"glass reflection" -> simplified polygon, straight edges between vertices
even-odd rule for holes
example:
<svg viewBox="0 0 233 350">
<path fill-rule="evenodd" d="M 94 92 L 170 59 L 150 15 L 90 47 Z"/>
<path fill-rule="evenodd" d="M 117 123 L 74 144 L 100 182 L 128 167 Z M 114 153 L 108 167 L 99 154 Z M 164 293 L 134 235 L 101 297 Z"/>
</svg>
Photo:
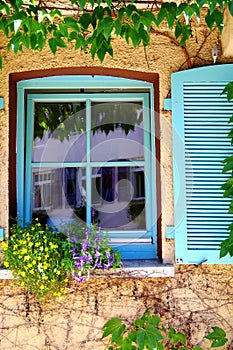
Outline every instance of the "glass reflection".
<svg viewBox="0 0 233 350">
<path fill-rule="evenodd" d="M 83 168 L 65 167 L 67 168 L 33 168 L 32 179 L 32 194 L 33 198 L 32 202 L 32 206 L 33 217 L 37 217 L 44 221 L 50 225 L 54 225 L 58 227 L 61 224 L 78 221 L 79 222 L 86 222 L 86 180 L 85 169 Z"/>
<path fill-rule="evenodd" d="M 95 217 L 95 221 L 102 229 L 129 230 L 146 229 L 145 216 L 145 188 L 144 167 L 103 167 L 101 168 L 93 168 L 92 173 L 92 208 L 94 209 Z"/>
<path fill-rule="evenodd" d="M 145 217 L 145 186 L 144 167 L 119 167 L 112 167 L 92 168 L 91 182 L 91 206 L 89 206 L 91 212 L 92 222 L 98 224 L 101 228 L 111 230 L 131 230 L 146 229 Z M 87 200 L 87 185 L 86 172 L 85 168 L 67 167 L 62 168 L 33 168 L 32 179 L 33 179 L 32 190 L 32 206 L 33 217 L 38 217 L 43 222 L 58 227 L 62 224 L 74 222 L 80 222 L 85 223 L 87 216 L 86 208 Z"/>
<path fill-rule="evenodd" d="M 91 140 L 91 161 L 109 161 L 113 160 L 118 161 L 125 159 L 134 160 L 143 160 L 144 158 L 143 114 L 142 103 L 111 102 L 112 103 L 92 103 L 91 114 L 91 127 L 92 131 Z"/>
<path fill-rule="evenodd" d="M 86 129 L 86 121 L 85 102 L 76 102 L 62 103 L 64 102 L 51 103 L 45 102 L 47 103 L 35 103 L 34 124 L 34 131 L 33 150 L 32 161 L 37 162 L 48 162 L 81 161 L 85 158 L 86 146 L 86 137 L 85 133 Z M 76 144 L 76 148 L 72 147 L 74 141 Z"/>
</svg>

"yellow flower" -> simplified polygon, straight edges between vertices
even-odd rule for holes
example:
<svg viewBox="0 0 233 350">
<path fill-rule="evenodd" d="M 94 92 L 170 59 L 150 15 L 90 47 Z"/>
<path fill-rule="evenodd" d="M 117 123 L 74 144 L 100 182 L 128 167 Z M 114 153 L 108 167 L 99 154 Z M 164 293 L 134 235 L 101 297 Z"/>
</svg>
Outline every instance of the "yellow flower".
<svg viewBox="0 0 233 350">
<path fill-rule="evenodd" d="M 31 242 L 29 242 L 28 246 L 31 248 L 33 245 L 33 243 Z"/>
<path fill-rule="evenodd" d="M 19 274 L 23 277 L 27 276 L 25 275 L 27 274 L 23 271 L 20 271 Z"/>
<path fill-rule="evenodd" d="M 18 258 L 21 259 L 22 257 L 22 255 L 19 255 Z"/>
<path fill-rule="evenodd" d="M 35 245 L 35 247 L 39 247 L 40 246 L 40 242 L 36 242 Z"/>
<path fill-rule="evenodd" d="M 22 287 L 25 286 L 25 282 L 24 284 L 23 280 L 20 284 Z"/>
<path fill-rule="evenodd" d="M 18 244 L 16 244 L 13 246 L 13 250 L 16 250 L 18 246 Z"/>
<path fill-rule="evenodd" d="M 45 247 L 45 251 L 48 252 L 49 248 L 48 250 L 48 247 Z"/>
<path fill-rule="evenodd" d="M 26 261 L 30 260 L 30 256 L 26 255 L 28 256 L 24 256 L 24 261 Z"/>
<path fill-rule="evenodd" d="M 68 278 L 65 278 L 64 281 L 66 283 L 68 283 L 69 279 L 68 281 Z"/>
<path fill-rule="evenodd" d="M 8 244 L 7 243 L 3 241 L 2 244 L 2 248 L 4 251 L 8 249 Z"/>
<path fill-rule="evenodd" d="M 30 263 L 26 265 L 28 266 L 26 267 L 31 268 L 32 267 L 32 263 Z"/>
<path fill-rule="evenodd" d="M 4 264 L 5 267 L 9 267 L 9 262 L 7 261 L 5 261 Z"/>
<path fill-rule="evenodd" d="M 41 257 L 41 256 L 38 256 L 37 260 L 38 259 L 39 262 L 42 258 Z"/>
<path fill-rule="evenodd" d="M 36 260 L 33 260 L 32 263 L 32 265 L 36 265 Z"/>
<path fill-rule="evenodd" d="M 56 272 L 57 275 L 60 275 L 61 272 L 58 270 Z"/>
<path fill-rule="evenodd" d="M 29 272 L 30 274 L 34 274 L 34 270 L 32 268 Z"/>
<path fill-rule="evenodd" d="M 25 248 L 24 247 L 21 251 L 22 256 L 23 255 L 27 253 L 27 249 Z"/>
<path fill-rule="evenodd" d="M 38 221 L 38 218 L 35 218 L 35 221 Z"/>
<path fill-rule="evenodd" d="M 41 290 L 45 289 L 45 285 L 44 287 L 43 283 L 40 287 Z"/>
<path fill-rule="evenodd" d="M 34 231 L 36 229 L 33 227 L 31 227 L 31 230 Z"/>
</svg>

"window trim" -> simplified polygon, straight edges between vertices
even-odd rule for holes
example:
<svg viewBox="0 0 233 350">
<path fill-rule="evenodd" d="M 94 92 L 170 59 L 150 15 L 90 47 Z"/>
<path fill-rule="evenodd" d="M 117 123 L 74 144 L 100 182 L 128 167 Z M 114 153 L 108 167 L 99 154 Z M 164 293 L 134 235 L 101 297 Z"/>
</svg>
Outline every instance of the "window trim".
<svg viewBox="0 0 233 350">
<path fill-rule="evenodd" d="M 24 99 L 25 91 L 35 85 L 36 90 L 41 89 L 54 88 L 58 86 L 58 80 L 64 84 L 67 89 L 74 87 L 75 78 L 77 81 L 77 77 L 73 76 L 68 76 L 71 77 L 70 82 L 67 82 L 67 76 L 60 76 L 52 77 L 48 80 L 43 78 L 34 80 L 26 80 L 22 79 L 18 80 L 14 75 L 15 85 L 18 85 L 18 105 L 19 114 L 23 112 L 24 108 Z M 121 87 L 123 82 L 123 87 L 130 90 L 135 89 L 149 88 L 151 97 L 153 96 L 152 101 L 155 95 L 153 83 L 144 81 L 144 82 L 135 80 L 117 79 L 113 77 L 111 87 L 114 88 L 119 88 L 119 83 Z M 109 80 L 103 77 L 99 76 L 96 80 L 96 87 L 104 87 L 109 88 Z M 156 174 L 155 179 L 157 176 L 156 191 L 158 196 L 157 203 L 159 205 L 158 212 L 160 213 L 160 187 L 158 187 L 159 180 L 158 178 L 159 170 L 157 166 L 156 170 Z M 158 233 L 157 236 L 159 243 L 161 240 L 161 235 L 160 231 L 161 223 L 161 218 L 160 214 L 157 222 Z M 22 176 L 23 168 L 23 159 L 19 159 L 18 163 L 19 165 L 20 173 Z M 21 129 L 19 132 L 20 137 L 24 138 L 24 130 L 23 132 L 21 125 L 17 124 L 17 130 Z M 156 136 L 156 150 L 157 160 L 158 162 L 159 148 L 159 141 Z M 158 78 L 156 74 L 149 74 L 151 79 L 150 80 L 158 82 Z M 158 118 L 155 118 L 156 130 L 156 134 L 159 135 L 158 124 L 159 126 Z M 82 83 L 84 87 L 89 85 L 88 79 L 83 79 Z M 161 245 L 158 245 L 158 255 L 161 261 Z M 17 196 L 22 195 L 23 188 L 18 188 Z M 155 106 L 158 106 L 158 98 L 155 100 Z M 18 143 L 17 147 L 18 151 L 20 146 Z M 154 110 L 154 106 L 151 106 L 151 109 Z M 142 73 L 138 74 L 142 76 Z M 156 94 L 157 98 L 158 96 L 156 92 Z M 80 83 L 78 87 L 80 87 Z"/>
</svg>

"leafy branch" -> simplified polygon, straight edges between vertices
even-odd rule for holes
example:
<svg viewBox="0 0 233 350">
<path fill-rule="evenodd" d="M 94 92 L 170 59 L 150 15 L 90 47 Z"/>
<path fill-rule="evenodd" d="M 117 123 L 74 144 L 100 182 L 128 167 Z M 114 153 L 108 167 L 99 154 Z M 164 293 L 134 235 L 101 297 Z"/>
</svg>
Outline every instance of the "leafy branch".
<svg viewBox="0 0 233 350">
<path fill-rule="evenodd" d="M 233 2 L 226 0 L 196 0 L 192 2 L 182 2 L 178 5 L 174 2 L 155 2 L 156 6 L 148 8 L 144 4 L 144 9 L 135 1 L 118 2 L 113 0 L 98 1 L 90 0 L 68 0 L 63 7 L 58 8 L 42 1 L 37 2 L 33 0 L 0 0 L 0 31 L 8 40 L 8 50 L 12 49 L 16 53 L 25 49 L 42 50 L 47 44 L 54 55 L 59 48 L 63 49 L 73 42 L 75 50 L 80 49 L 90 54 L 93 60 L 96 56 L 102 63 L 107 53 L 113 57 L 112 36 L 119 36 L 135 48 L 140 45 L 147 46 L 150 42 L 151 29 L 158 27 L 165 22 L 169 30 L 174 29 L 175 38 L 179 40 L 181 46 L 191 37 L 191 20 L 195 19 L 200 23 L 201 15 L 201 10 L 204 6 L 208 9 L 204 14 L 207 27 L 212 30 L 215 25 L 221 33 L 223 26 L 223 11 L 227 6 L 233 16 Z M 0 62 L 2 68 L 2 56 Z"/>
<path fill-rule="evenodd" d="M 177 331 L 173 328 L 167 329 L 162 323 L 161 319 L 156 315 L 151 315 L 150 311 L 146 311 L 141 318 L 136 319 L 132 326 L 127 328 L 120 318 L 113 318 L 106 322 L 103 327 L 104 330 L 102 338 L 110 336 L 110 340 L 111 344 L 108 348 L 108 350 L 115 350 L 113 349 L 122 350 L 145 350 L 143 349 L 152 350 L 160 350 L 169 349 L 173 350 L 177 349 L 184 350 L 202 350 L 202 348 L 198 346 L 188 348 L 186 336 L 181 332 Z M 228 340 L 225 331 L 218 327 L 212 327 L 213 331 L 208 333 L 205 338 L 211 341 L 211 348 L 216 348 L 224 345 Z"/>
</svg>

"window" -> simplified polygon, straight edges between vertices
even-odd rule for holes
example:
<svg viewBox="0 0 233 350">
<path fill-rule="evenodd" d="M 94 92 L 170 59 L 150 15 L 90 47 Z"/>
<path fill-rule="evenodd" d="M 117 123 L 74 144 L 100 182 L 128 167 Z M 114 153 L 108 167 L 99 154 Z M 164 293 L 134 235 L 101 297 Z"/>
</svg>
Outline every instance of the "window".
<svg viewBox="0 0 233 350">
<path fill-rule="evenodd" d="M 233 152 L 227 135 L 232 127 L 228 123 L 229 119 L 233 112 L 233 104 L 228 103 L 225 96 L 221 94 L 225 86 L 229 81 L 233 81 L 233 65 L 221 65 L 219 66 L 205 67 L 172 74 L 172 108 L 173 130 L 173 153 L 174 163 L 173 167 L 174 179 L 175 247 L 177 263 L 233 263 L 229 256 L 219 260 L 219 245 L 228 235 L 227 228 L 233 219 L 232 215 L 227 213 L 229 206 L 229 199 L 222 198 L 221 185 L 226 181 L 228 174 L 222 174 L 223 166 L 221 162 Z"/>
<path fill-rule="evenodd" d="M 72 222 L 94 223 L 110 234 L 112 245 L 121 251 L 123 258 L 130 259 L 157 259 L 157 218 L 156 195 L 155 146 L 155 130 L 153 106 L 153 84 L 145 82 L 112 77 L 64 76 L 22 81 L 18 83 L 17 146 L 17 208 L 19 217 L 26 221 L 30 221 L 32 217 L 46 217 L 48 223 L 59 228 L 63 224 Z"/>
</svg>

